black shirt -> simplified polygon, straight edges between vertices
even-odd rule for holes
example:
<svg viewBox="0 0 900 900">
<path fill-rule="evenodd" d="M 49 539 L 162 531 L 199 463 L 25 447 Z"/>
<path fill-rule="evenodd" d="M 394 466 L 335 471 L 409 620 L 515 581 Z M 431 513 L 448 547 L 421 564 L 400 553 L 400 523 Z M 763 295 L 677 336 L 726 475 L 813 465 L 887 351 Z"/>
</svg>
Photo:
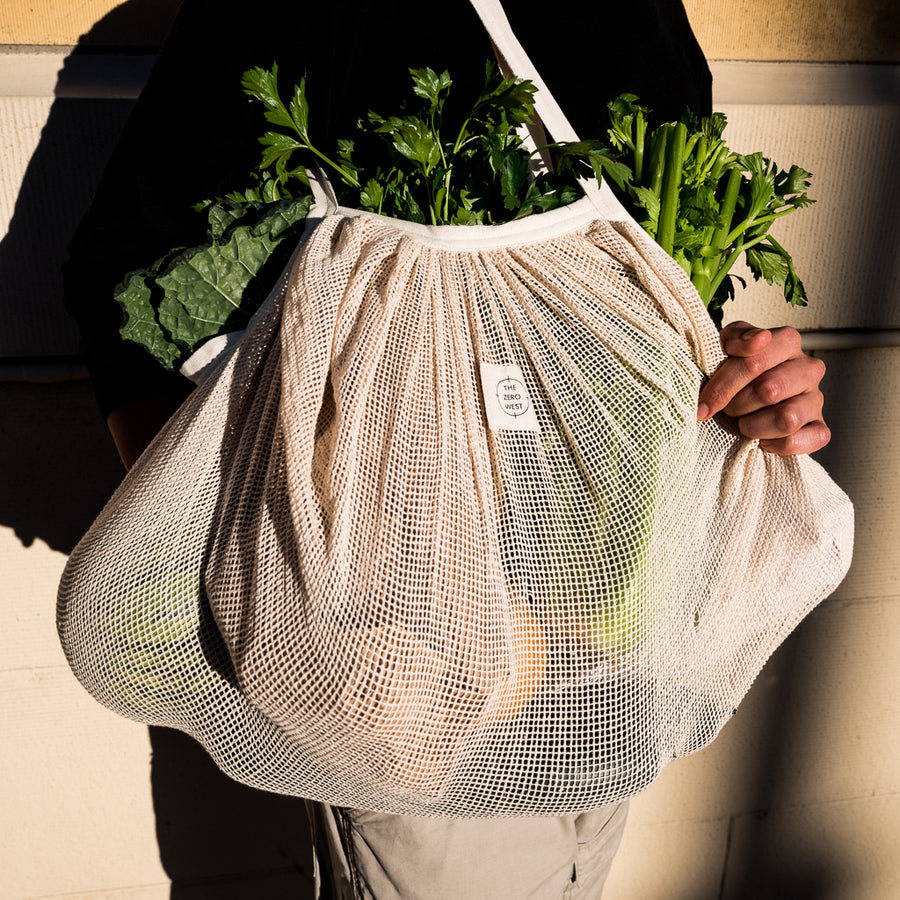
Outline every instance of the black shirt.
<svg viewBox="0 0 900 900">
<path fill-rule="evenodd" d="M 205 218 L 191 211 L 192 203 L 246 184 L 246 175 L 259 160 L 258 136 L 263 125 L 258 108 L 240 90 L 244 70 L 278 61 L 283 93 L 306 73 L 312 142 L 327 148 L 336 137 L 351 137 L 357 119 L 370 109 L 391 114 L 410 91 L 409 67 L 447 68 L 454 82 L 451 98 L 469 104 L 482 85 L 485 60 L 494 57 L 488 37 L 468 0 L 452 0 L 426 7 L 410 0 L 347 0 L 318 3 L 283 0 L 184 0 L 148 81 L 125 126 L 93 200 L 70 245 L 70 258 L 63 268 L 66 305 L 81 327 L 84 352 L 103 413 L 145 396 L 162 393 L 179 399 L 191 386 L 179 376 L 166 374 L 142 348 L 120 340 L 121 311 L 112 297 L 115 287 L 129 271 L 146 266 L 172 247 L 200 243 L 205 235 Z M 507 2 L 506 11 L 514 31 L 577 132 L 584 138 L 603 138 L 607 127 L 605 103 L 625 90 L 636 94 L 660 122 L 676 118 L 687 106 L 702 116 L 711 110 L 711 76 L 679 0 L 630 0 L 626 4 L 593 1 L 575 13 L 570 3 L 558 20 L 525 11 L 525 3 Z"/>
</svg>

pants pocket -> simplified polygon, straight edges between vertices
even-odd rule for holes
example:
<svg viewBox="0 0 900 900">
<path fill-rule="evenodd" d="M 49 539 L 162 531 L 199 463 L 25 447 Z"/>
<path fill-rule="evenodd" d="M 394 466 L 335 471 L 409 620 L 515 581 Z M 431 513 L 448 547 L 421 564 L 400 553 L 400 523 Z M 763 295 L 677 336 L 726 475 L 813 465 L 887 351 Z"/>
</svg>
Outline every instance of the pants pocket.
<svg viewBox="0 0 900 900">
<path fill-rule="evenodd" d="M 628 813 L 628 800 L 580 815 L 575 822 L 578 834 L 574 886 L 578 888 L 574 896 L 583 896 L 592 900 L 599 898 L 621 841 Z"/>
</svg>

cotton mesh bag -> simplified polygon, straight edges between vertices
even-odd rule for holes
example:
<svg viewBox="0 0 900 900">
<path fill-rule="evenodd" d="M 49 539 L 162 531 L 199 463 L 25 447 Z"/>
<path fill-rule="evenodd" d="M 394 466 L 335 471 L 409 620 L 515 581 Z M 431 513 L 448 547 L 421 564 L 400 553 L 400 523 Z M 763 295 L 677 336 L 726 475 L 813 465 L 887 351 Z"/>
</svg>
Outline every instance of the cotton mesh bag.
<svg viewBox="0 0 900 900">
<path fill-rule="evenodd" d="M 815 461 L 767 455 L 723 418 L 695 421 L 700 384 L 723 359 L 715 327 L 683 271 L 630 219 L 605 186 L 564 208 L 501 226 L 423 226 L 338 207 L 323 183 L 310 228 L 282 280 L 234 351 L 221 360 L 143 455 L 68 561 L 59 589 L 60 637 L 75 674 L 97 699 L 124 716 L 189 732 L 236 780 L 271 791 L 381 812 L 436 816 L 559 815 L 593 808 L 640 792 L 672 761 L 712 741 L 775 648 L 844 577 L 852 551 L 853 506 Z M 576 138 L 510 31 L 497 3 L 475 5 L 510 70 L 535 81 L 540 119 L 558 141 Z"/>
</svg>

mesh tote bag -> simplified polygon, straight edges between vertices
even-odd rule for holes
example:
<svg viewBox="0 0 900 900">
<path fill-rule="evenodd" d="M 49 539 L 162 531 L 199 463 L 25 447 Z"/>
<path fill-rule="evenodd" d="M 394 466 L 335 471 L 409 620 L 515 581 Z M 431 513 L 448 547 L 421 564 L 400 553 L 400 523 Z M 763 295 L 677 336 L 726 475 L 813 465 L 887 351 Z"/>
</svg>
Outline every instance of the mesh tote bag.
<svg viewBox="0 0 900 900">
<path fill-rule="evenodd" d="M 722 361 L 717 332 L 684 273 L 626 214 L 604 186 L 570 206 L 505 225 L 428 227 L 338 208 L 323 187 L 307 236 L 279 285 L 236 348 L 222 359 L 146 451 L 70 558 L 59 588 L 60 637 L 75 675 L 98 700 L 123 715 L 193 734 L 229 776 L 261 788 L 368 810 L 434 816 L 571 814 L 644 790 L 669 761 L 707 745 L 726 722 L 772 651 L 846 573 L 852 546 L 853 506 L 809 457 L 776 458 L 736 433 L 727 420 L 695 421 L 701 381 Z M 497 3 L 475 4 L 509 69 L 536 82 L 540 119 L 557 140 L 575 136 L 514 38 Z"/>
</svg>

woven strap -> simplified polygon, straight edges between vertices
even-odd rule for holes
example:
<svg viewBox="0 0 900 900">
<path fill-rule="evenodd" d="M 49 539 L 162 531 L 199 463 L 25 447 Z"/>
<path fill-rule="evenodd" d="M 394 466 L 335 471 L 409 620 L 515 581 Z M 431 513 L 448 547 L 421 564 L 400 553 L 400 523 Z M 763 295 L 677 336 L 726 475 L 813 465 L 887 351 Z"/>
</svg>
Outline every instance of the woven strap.
<svg viewBox="0 0 900 900">
<path fill-rule="evenodd" d="M 515 35 L 499 0 L 470 0 L 494 45 L 495 50 L 505 71 L 529 80 L 536 86 L 535 109 L 545 129 L 558 142 L 574 142 L 579 140 L 578 135 Z M 605 182 L 601 182 L 599 189 L 593 179 L 579 179 L 580 186 L 593 203 L 602 217 L 613 220 L 631 220 L 630 216 Z"/>
</svg>

